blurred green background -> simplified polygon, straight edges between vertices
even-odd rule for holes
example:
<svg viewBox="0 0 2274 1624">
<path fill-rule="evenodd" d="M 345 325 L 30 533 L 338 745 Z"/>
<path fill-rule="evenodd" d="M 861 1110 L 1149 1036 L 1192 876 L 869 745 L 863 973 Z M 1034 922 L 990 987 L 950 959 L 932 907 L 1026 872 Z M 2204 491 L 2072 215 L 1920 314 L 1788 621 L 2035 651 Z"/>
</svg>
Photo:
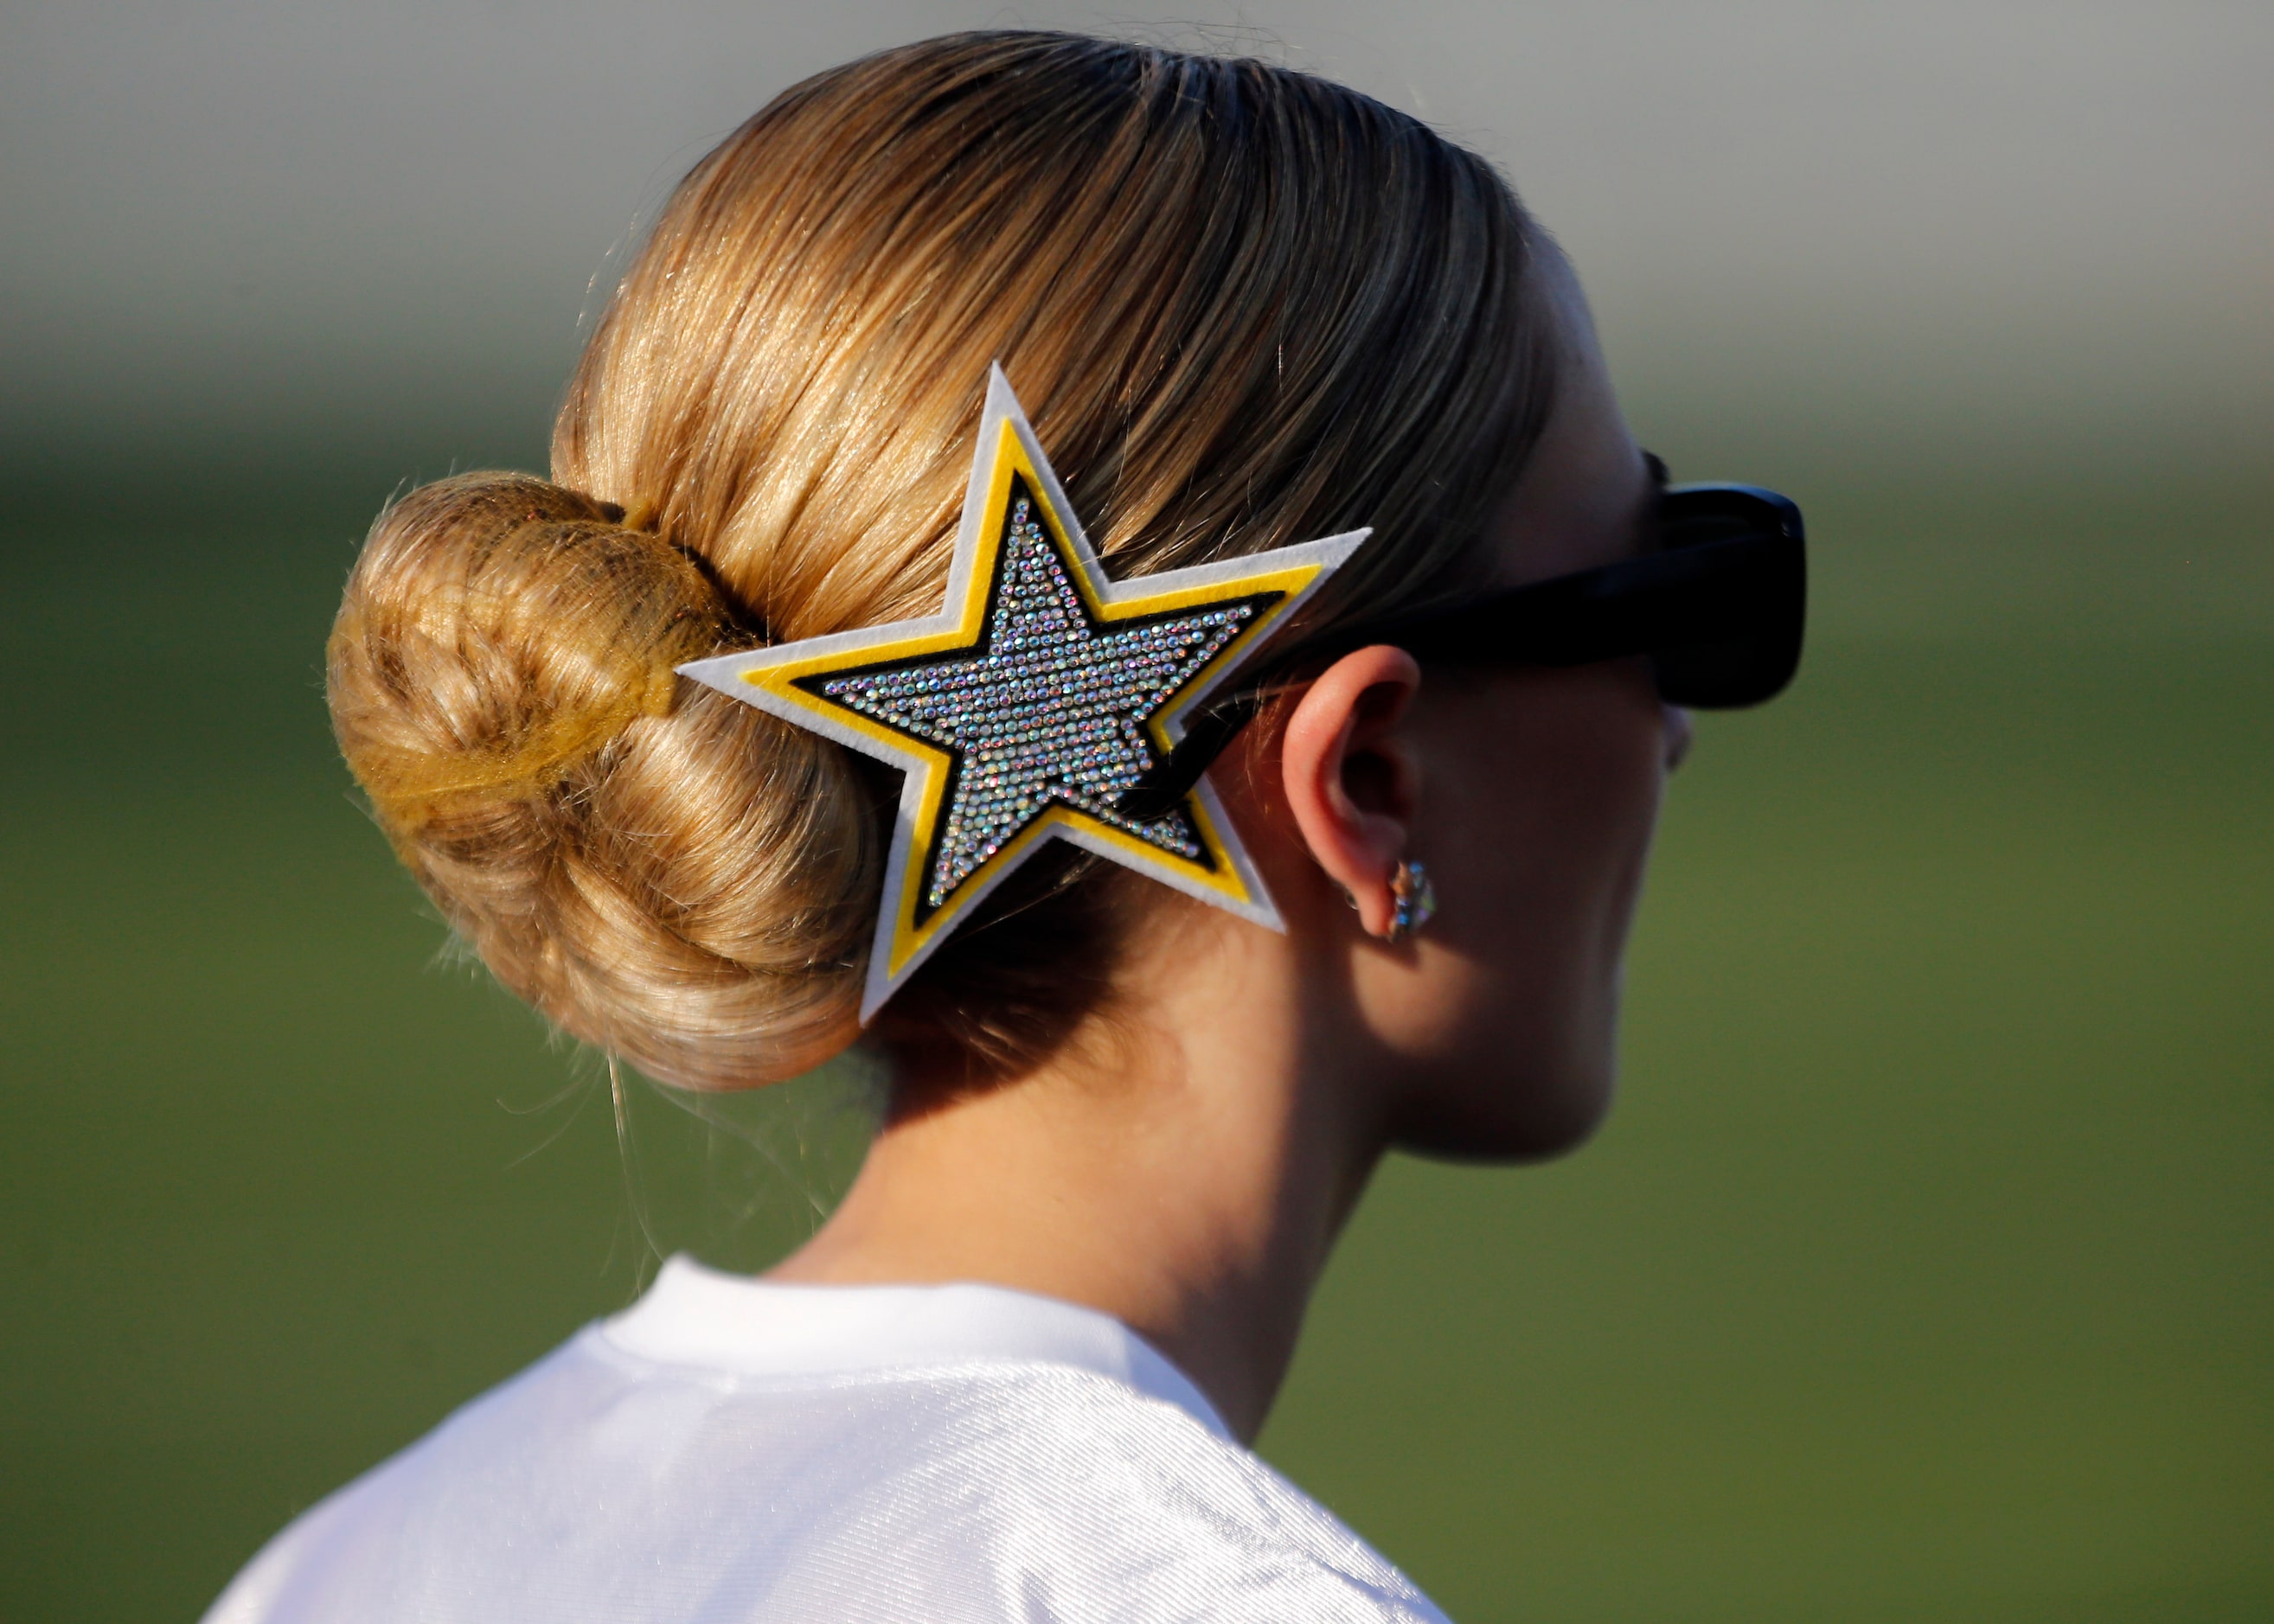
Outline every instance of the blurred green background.
<svg viewBox="0 0 2274 1624">
<path fill-rule="evenodd" d="M 1468 1620 L 2244 1620 L 2274 1607 L 2274 592 L 2263 182 L 2233 167 L 2268 31 L 2240 8 L 1918 9 L 1855 33 L 1817 7 L 1542 7 L 1495 22 L 1527 101 L 1463 55 L 1476 11 L 1426 5 L 1396 39 L 1359 8 L 1277 7 L 1278 53 L 1348 76 L 1502 154 L 1580 260 L 1638 429 L 1685 475 L 1757 477 L 1797 495 L 1817 536 L 1817 634 L 1799 686 L 1769 711 L 1709 719 L 1672 796 L 1631 960 L 1623 1102 L 1596 1145 L 1540 1170 L 1389 1164 L 1337 1259 L 1264 1450 Z M 1015 19 L 870 4 L 832 26 L 666 6 L 672 48 L 608 70 L 699 88 L 697 114 L 623 147 L 626 173 L 564 179 L 507 124 L 448 125 L 493 79 L 407 64 L 538 40 L 518 14 L 464 25 L 416 8 L 313 26 L 245 4 L 185 35 L 156 8 L 31 9 L 0 56 L 0 180 L 26 229 L 0 259 L 0 1620 L 190 1618 L 287 1517 L 636 1291 L 663 1251 L 757 1268 L 802 1237 L 858 1161 L 870 1080 L 847 1069 L 696 1111 L 632 1079 L 621 1136 L 606 1077 L 463 965 L 350 798 L 322 716 L 320 643 L 363 524 L 396 484 L 484 462 L 537 467 L 583 284 L 633 205 L 794 71 L 953 21 L 1101 21 L 1061 5 Z M 164 65 L 189 87 L 162 134 L 245 159 L 182 190 L 134 93 Z M 480 184 L 380 139 L 364 168 L 270 154 L 444 126 Z M 545 75 L 606 53 L 627 8 L 591 5 L 542 34 Z M 401 214 L 401 198 L 492 199 L 501 234 L 468 251 L 461 219 Z M 320 95 L 336 56 L 373 96 L 361 126 Z M 752 38 L 780 44 L 739 78 L 689 65 Z M 191 47 L 277 75 L 245 102 Z M 1703 49 L 1759 71 L 1677 94 Z M 192 215 L 255 245 L 232 261 Z M 2013 109 L 2067 109 L 2058 140 Z"/>
</svg>

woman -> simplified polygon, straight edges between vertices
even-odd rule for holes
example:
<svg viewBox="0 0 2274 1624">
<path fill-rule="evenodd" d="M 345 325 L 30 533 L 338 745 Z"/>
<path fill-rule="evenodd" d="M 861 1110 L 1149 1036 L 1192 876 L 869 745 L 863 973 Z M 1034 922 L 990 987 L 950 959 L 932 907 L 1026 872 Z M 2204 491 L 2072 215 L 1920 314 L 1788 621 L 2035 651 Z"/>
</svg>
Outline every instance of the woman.
<svg viewBox="0 0 2274 1624">
<path fill-rule="evenodd" d="M 891 1063 L 892 1103 L 855 1186 L 813 1241 L 758 1282 L 674 1259 L 651 1292 L 294 1523 L 217 1603 L 213 1620 L 1436 1619 L 1406 1579 L 1251 1454 L 1335 1237 L 1387 1147 L 1510 1161 L 1558 1154 L 1587 1137 L 1610 1099 L 1621 955 L 1664 777 L 1688 745 L 1679 698 L 1740 703 L 1774 690 L 1797 650 L 1796 535 L 1723 503 L 1720 574 L 1664 575 L 1661 483 L 1623 427 L 1570 269 L 1486 163 L 1366 97 L 1284 70 L 1054 34 L 960 35 L 883 53 L 793 88 L 708 156 L 677 190 L 590 342 L 556 426 L 553 479 L 473 474 L 412 493 L 380 518 L 350 583 L 331 649 L 329 692 L 343 748 L 404 862 L 501 980 L 568 1032 L 682 1087 L 748 1087 L 796 1074 L 859 1041 Z M 1049 614 L 1045 668 L 1091 685 L 1039 709 L 999 666 Z M 1073 716 L 1112 760 L 1076 771 L 1035 740 Z M 1175 643 L 1155 665 L 1126 652 L 1136 630 Z"/>
</svg>

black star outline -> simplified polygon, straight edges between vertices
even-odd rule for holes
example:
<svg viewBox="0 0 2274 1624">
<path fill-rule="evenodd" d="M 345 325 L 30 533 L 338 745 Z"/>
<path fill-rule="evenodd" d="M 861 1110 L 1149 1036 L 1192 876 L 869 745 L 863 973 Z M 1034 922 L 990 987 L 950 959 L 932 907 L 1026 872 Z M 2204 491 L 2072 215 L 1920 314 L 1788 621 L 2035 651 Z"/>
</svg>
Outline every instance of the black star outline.
<svg viewBox="0 0 2274 1624">
<path fill-rule="evenodd" d="M 1013 553 L 1010 541 L 1013 516 L 1022 500 L 1038 515 L 1049 511 L 1021 475 L 1013 474 L 1001 510 L 993 518 L 996 550 L 976 642 L 962 648 L 840 668 L 794 679 L 794 685 L 822 703 L 856 714 L 948 759 L 941 804 L 918 860 L 924 875 L 937 874 L 964 772 L 968 751 L 905 726 L 877 710 L 857 710 L 825 691 L 827 683 L 964 664 L 985 658 L 992 652 L 997 610 Z M 1165 855 L 1213 874 L 1220 868 L 1216 852 L 1199 830 L 1197 811 L 1189 791 L 1169 810 L 1141 825 L 1143 829 L 1174 821 L 1199 855 L 1145 838 Z M 1116 619 L 1100 617 L 1079 588 L 1074 594 L 1088 632 L 1114 635 L 1192 618 L 1200 611 L 1186 608 Z M 1148 711 L 1130 718 L 1142 729 L 1156 764 L 1174 748 L 1156 721 L 1212 660 L 1195 669 L 1184 682 L 1163 694 Z M 1254 614 L 1216 658 L 1238 649 L 1266 611 L 1284 599 L 1286 593 L 1272 590 L 1209 603 L 1206 611 L 1247 607 Z M 937 904 L 931 901 L 929 883 L 917 887 L 914 904 L 915 922 L 921 925 L 957 903 L 958 894 L 983 871 L 976 868 L 956 881 Z M 1080 803 L 1054 793 L 1025 819 L 999 835 L 998 843 L 1007 846 L 1058 806 L 1084 817 L 1096 816 Z M 1081 581 L 1080 565 L 1053 523 L 1041 523 L 1045 543 L 1069 580 Z"/>
</svg>

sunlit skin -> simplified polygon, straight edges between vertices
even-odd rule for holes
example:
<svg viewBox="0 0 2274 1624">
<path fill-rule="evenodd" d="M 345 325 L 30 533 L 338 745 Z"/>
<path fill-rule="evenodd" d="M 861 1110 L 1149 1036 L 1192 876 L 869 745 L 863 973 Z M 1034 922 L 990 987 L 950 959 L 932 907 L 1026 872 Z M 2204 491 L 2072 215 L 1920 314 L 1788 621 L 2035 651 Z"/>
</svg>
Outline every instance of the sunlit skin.
<svg viewBox="0 0 2274 1624">
<path fill-rule="evenodd" d="M 1425 672 L 1403 650 L 1376 645 L 1350 653 L 1315 679 L 1275 733 L 1254 728 L 1214 775 L 1288 925 L 1277 935 L 1160 889 L 1129 955 L 1114 1007 L 1034 1073 L 884 1125 L 851 1192 L 828 1224 L 771 1277 L 808 1284 L 983 1281 L 1096 1307 L 1131 1326 L 1196 1381 L 1243 1439 L 1258 1432 L 1287 1368 L 1306 1303 L 1340 1229 L 1384 1151 L 1397 1145 L 1459 1158 L 1527 1161 L 1563 1153 L 1593 1132 L 1612 1097 L 1622 958 L 1665 778 L 1689 744 L 1687 718 L 1661 706 L 1639 660 L 1557 671 Z M 1549 426 L 1487 538 L 1501 579 L 1514 585 L 1611 561 L 1642 546 L 1653 487 L 1614 399 L 1577 287 L 1560 263 L 1549 274 L 1570 352 Z M 1425 861 L 1442 900 L 1437 920 L 1405 944 L 1388 944 L 1397 863 Z"/>
</svg>

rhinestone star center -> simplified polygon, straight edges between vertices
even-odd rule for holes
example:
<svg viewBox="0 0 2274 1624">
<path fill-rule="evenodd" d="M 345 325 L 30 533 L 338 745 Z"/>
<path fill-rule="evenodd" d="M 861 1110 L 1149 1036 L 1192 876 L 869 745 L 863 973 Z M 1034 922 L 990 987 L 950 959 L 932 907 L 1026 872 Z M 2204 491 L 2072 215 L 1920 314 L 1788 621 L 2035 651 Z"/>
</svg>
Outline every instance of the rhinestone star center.
<svg viewBox="0 0 2274 1624">
<path fill-rule="evenodd" d="M 1073 808 L 1167 853 L 1208 866 L 1209 850 L 1183 809 L 1142 823 L 1118 811 L 1118 801 L 1159 758 L 1148 723 L 1282 593 L 1272 593 L 1125 621 L 1100 620 L 1089 610 L 1061 553 L 1035 517 L 1033 496 L 1019 484 L 1013 488 L 980 646 L 947 656 L 925 657 L 800 680 L 799 687 L 946 752 L 952 760 L 944 809 L 923 862 L 922 900 L 926 913 L 946 906 L 959 887 L 1055 804 Z"/>
</svg>

